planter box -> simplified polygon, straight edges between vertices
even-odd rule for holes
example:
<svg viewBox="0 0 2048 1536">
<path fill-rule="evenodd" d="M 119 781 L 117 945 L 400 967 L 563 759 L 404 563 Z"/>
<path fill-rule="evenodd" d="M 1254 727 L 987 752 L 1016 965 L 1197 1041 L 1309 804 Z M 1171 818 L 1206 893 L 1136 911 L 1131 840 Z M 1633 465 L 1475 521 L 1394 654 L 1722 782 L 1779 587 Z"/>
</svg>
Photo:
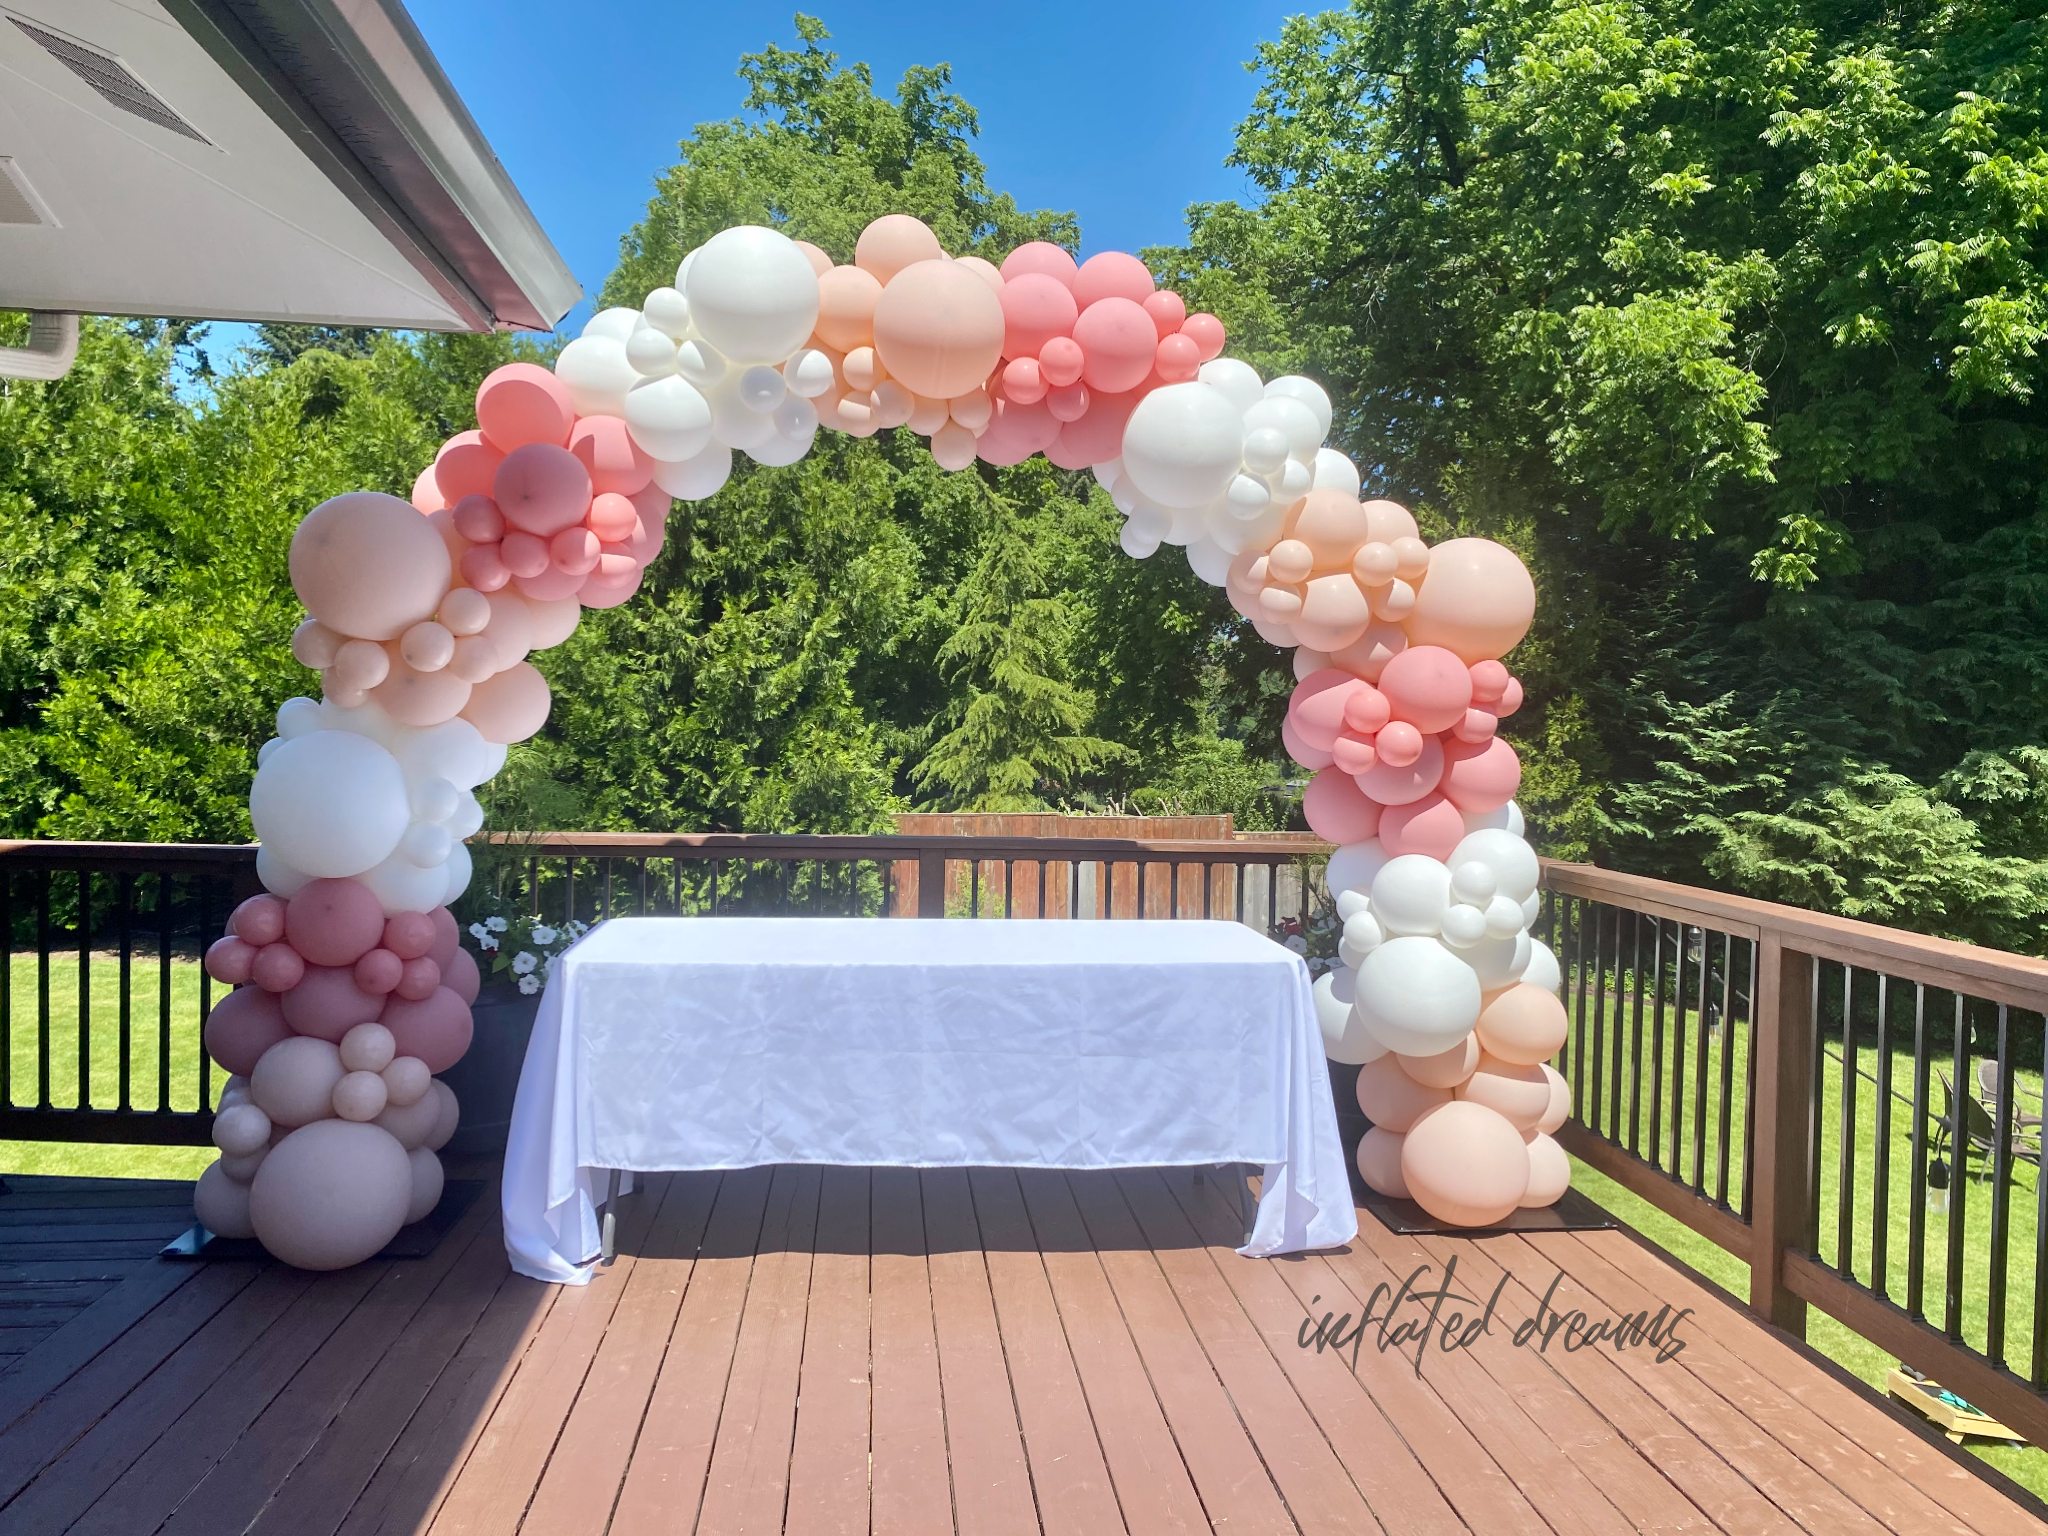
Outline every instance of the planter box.
<svg viewBox="0 0 2048 1536">
<path fill-rule="evenodd" d="M 460 1124 L 442 1156 L 461 1157 L 502 1153 L 506 1143 L 511 1113 L 526 1050 L 542 994 L 522 995 L 512 988 L 486 986 L 473 1006 L 474 1034 L 472 1044 L 460 1061 L 440 1075 L 457 1097 L 461 1111 Z"/>
</svg>

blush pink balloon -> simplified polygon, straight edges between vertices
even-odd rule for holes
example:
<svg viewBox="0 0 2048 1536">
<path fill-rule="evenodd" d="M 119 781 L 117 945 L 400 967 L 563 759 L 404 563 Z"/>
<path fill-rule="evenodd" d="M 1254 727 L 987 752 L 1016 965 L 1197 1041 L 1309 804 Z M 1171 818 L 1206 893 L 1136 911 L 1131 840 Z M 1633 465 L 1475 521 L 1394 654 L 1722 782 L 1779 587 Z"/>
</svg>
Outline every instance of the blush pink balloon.
<svg viewBox="0 0 2048 1536">
<path fill-rule="evenodd" d="M 1086 414 L 1090 404 L 1090 396 L 1085 386 L 1076 383 L 1049 389 L 1045 398 L 1047 408 L 1054 418 L 1064 424 L 1080 421 Z"/>
<path fill-rule="evenodd" d="M 357 988 L 368 996 L 385 996 L 397 987 L 402 977 L 405 962 L 389 948 L 379 947 L 368 951 L 355 962 L 352 971 Z"/>
<path fill-rule="evenodd" d="M 251 979 L 260 989 L 281 995 L 299 985 L 306 972 L 306 961 L 289 943 L 281 941 L 258 949 L 251 964 Z"/>
<path fill-rule="evenodd" d="M 1469 668 L 1456 654 L 1437 645 L 1414 644 L 1387 661 L 1377 685 L 1388 699 L 1394 718 L 1410 722 L 1425 735 L 1438 734 L 1461 722 L 1472 698 L 1472 680 Z"/>
<path fill-rule="evenodd" d="M 308 966 L 300 984 L 281 997 L 284 1019 L 295 1033 L 338 1042 L 348 1030 L 362 1023 L 377 1022 L 385 1006 L 386 998 L 362 991 L 356 984 L 353 967 L 330 967 Z"/>
<path fill-rule="evenodd" d="M 1353 776 L 1368 772 L 1376 765 L 1378 758 L 1374 737 L 1344 729 L 1339 731 L 1332 744 L 1331 755 L 1335 771 L 1340 774 Z"/>
<path fill-rule="evenodd" d="M 1290 720 L 1283 720 L 1280 731 L 1283 746 L 1293 761 L 1312 771 L 1319 771 L 1333 766 L 1334 758 L 1330 751 L 1317 748 L 1303 741 Z"/>
<path fill-rule="evenodd" d="M 1311 674 L 1298 683 L 1289 700 L 1288 715 L 1302 741 L 1324 751 L 1330 751 L 1337 734 L 1344 726 L 1347 703 L 1353 694 L 1361 689 L 1370 691 L 1369 686 L 1347 672 L 1326 667 Z"/>
<path fill-rule="evenodd" d="M 1496 736 L 1475 745 L 1453 740 L 1445 749 L 1446 762 L 1441 791 L 1458 810 L 1476 815 L 1499 810 L 1516 796 L 1522 772 L 1518 756 L 1506 741 Z"/>
<path fill-rule="evenodd" d="M 571 431 L 568 449 L 586 468 L 593 494 L 612 492 L 630 496 L 644 489 L 651 481 L 654 460 L 630 436 L 623 419 L 610 416 L 580 418 Z"/>
<path fill-rule="evenodd" d="M 479 388 L 476 401 L 477 416 L 483 436 L 502 453 L 537 442 L 564 447 L 576 418 L 567 389 L 551 371 L 529 362 L 503 365 L 486 376 Z"/>
<path fill-rule="evenodd" d="M 445 972 L 452 964 L 460 948 L 460 929 L 452 913 L 447 907 L 441 906 L 427 914 L 433 928 L 433 940 L 427 952 Z"/>
<path fill-rule="evenodd" d="M 504 456 L 504 451 L 486 441 L 482 432 L 473 430 L 458 434 L 443 445 L 434 462 L 436 487 L 447 505 L 457 505 L 466 495 L 490 493 L 496 471 Z"/>
<path fill-rule="evenodd" d="M 1212 360 L 1221 354 L 1228 335 L 1222 322 L 1213 314 L 1197 313 L 1189 316 L 1180 329 L 1180 334 L 1187 336 L 1197 343 L 1203 362 Z"/>
<path fill-rule="evenodd" d="M 1034 404 L 1045 398 L 1049 391 L 1036 358 L 1021 356 L 1009 362 L 1001 374 L 1001 392 L 1004 399 L 1020 405 Z"/>
<path fill-rule="evenodd" d="M 1081 469 L 1108 462 L 1121 454 L 1124 431 L 1138 400 L 1136 394 L 1105 394 L 1090 388 L 1090 406 L 1081 420 L 1064 424 L 1054 445 L 1046 451 L 1049 459 L 1060 468 Z"/>
<path fill-rule="evenodd" d="M 1380 821 L 1379 835 L 1389 855 L 1419 854 L 1446 863 L 1466 834 L 1465 824 L 1457 806 L 1440 793 L 1432 793 L 1410 803 L 1388 807 Z"/>
<path fill-rule="evenodd" d="M 439 1074 L 455 1064 L 468 1048 L 474 1030 L 470 1007 L 453 991 L 444 985 L 422 1000 L 395 998 L 387 1005 L 380 1020 L 392 1032 L 399 1056 L 415 1056 L 426 1062 L 431 1073 Z"/>
<path fill-rule="evenodd" d="M 454 992 L 464 1003 L 473 1005 L 480 991 L 481 976 L 477 961 L 467 949 L 458 949 L 452 961 L 442 972 L 442 984 Z"/>
<path fill-rule="evenodd" d="M 1007 283 L 1027 274 L 1044 274 L 1071 288 L 1076 278 L 1078 269 L 1072 256 L 1063 248 L 1049 242 L 1034 241 L 1016 248 L 1002 261 L 1000 273 Z"/>
<path fill-rule="evenodd" d="M 1077 384 L 1081 379 L 1085 366 L 1085 354 L 1078 343 L 1069 335 L 1060 335 L 1047 340 L 1037 353 L 1041 374 L 1051 388 L 1063 388 Z"/>
<path fill-rule="evenodd" d="M 203 1040 L 207 1055 L 229 1074 L 247 1076 L 265 1052 L 291 1034 L 276 995 L 253 985 L 238 988 L 214 1004 L 204 1025 Z"/>
<path fill-rule="evenodd" d="M 1067 283 L 1043 273 L 1025 273 L 1005 282 L 999 299 L 1004 321 L 1003 355 L 1012 359 L 1037 358 L 1045 343 L 1056 338 L 1069 338 L 1080 310 Z"/>
<path fill-rule="evenodd" d="M 551 565 L 537 575 L 514 577 L 513 587 L 521 596 L 541 601 L 554 601 L 574 596 L 588 579 L 587 575 L 578 575 L 566 573 Z"/>
<path fill-rule="evenodd" d="M 1404 765 L 1390 764 L 1383 748 L 1388 731 L 1383 731 L 1378 739 L 1381 745 L 1379 760 L 1371 770 L 1356 777 L 1361 790 L 1383 806 L 1408 805 L 1420 800 L 1438 788 L 1443 773 L 1444 752 L 1436 738 L 1424 738 L 1422 751 L 1412 763 Z"/>
<path fill-rule="evenodd" d="M 1490 706 L 1500 701 L 1512 676 L 1502 662 L 1490 659 L 1475 663 L 1470 667 L 1473 703 L 1482 706 Z"/>
<path fill-rule="evenodd" d="M 376 492 L 350 492 L 328 499 L 302 519 L 292 535 L 288 564 L 292 586 L 311 617 L 338 634 L 376 641 L 395 639 L 413 624 L 432 616 L 448 589 L 454 561 L 434 521 L 403 501 Z"/>
<path fill-rule="evenodd" d="M 431 463 L 420 472 L 416 478 L 408 499 L 421 514 L 430 514 L 448 506 L 446 498 L 440 492 Z"/>
<path fill-rule="evenodd" d="M 1418 761 L 1423 751 L 1424 737 L 1413 725 L 1405 721 L 1391 721 L 1378 733 L 1377 742 L 1380 756 L 1392 767 L 1404 768 Z"/>
<path fill-rule="evenodd" d="M 601 540 L 587 527 L 579 526 L 562 530 L 553 536 L 549 543 L 551 565 L 567 575 L 586 576 L 596 568 L 601 550 Z"/>
<path fill-rule="evenodd" d="M 1150 378 L 1159 341 L 1151 319 L 1137 302 L 1127 297 L 1108 296 L 1086 307 L 1075 324 L 1073 338 L 1083 349 L 1085 360 L 1082 379 L 1093 392 L 1118 393 L 1135 389 Z"/>
<path fill-rule="evenodd" d="M 1382 820 L 1382 808 L 1366 797 L 1349 774 L 1334 767 L 1319 772 L 1311 779 L 1303 794 L 1303 813 L 1311 831 L 1324 840 L 1340 846 L 1367 841 L 1377 835 Z"/>
<path fill-rule="evenodd" d="M 434 941 L 436 927 L 429 914 L 409 912 L 393 915 L 384 922 L 380 945 L 402 961 L 418 958 L 429 953 Z"/>
<path fill-rule="evenodd" d="M 1140 306 L 1155 292 L 1156 284 L 1150 269 L 1138 257 L 1122 252 L 1102 252 L 1081 263 L 1072 286 L 1075 299 L 1082 310 L 1109 298 L 1119 298 Z M 1157 331 L 1153 329 L 1153 340 L 1157 340 Z"/>
<path fill-rule="evenodd" d="M 1192 382 L 1198 375 L 1202 362 L 1196 343 L 1188 337 L 1177 334 L 1162 339 L 1155 350 L 1154 373 L 1164 383 Z"/>
<path fill-rule="evenodd" d="M 1524 701 L 1523 685 L 1519 679 L 1511 677 L 1506 685 L 1501 698 L 1492 711 L 1499 717 L 1505 718 L 1514 714 L 1521 706 Z"/>
<path fill-rule="evenodd" d="M 1349 693 L 1344 704 L 1344 725 L 1349 730 L 1362 735 L 1374 735 L 1387 724 L 1391 715 L 1390 707 L 1384 695 L 1369 683 Z"/>
<path fill-rule="evenodd" d="M 1142 306 L 1153 319 L 1156 330 L 1161 340 L 1177 334 L 1188 315 L 1182 297 L 1170 290 L 1159 290 L 1141 299 Z"/>
<path fill-rule="evenodd" d="M 1402 1147 L 1402 1173 L 1413 1198 L 1436 1218 L 1456 1226 L 1475 1227 L 1498 1223 L 1518 1207 L 1528 1187 L 1531 1165 L 1519 1131 L 1496 1111 L 1476 1103 L 1455 1100 L 1424 1117 L 1408 1135 Z"/>
<path fill-rule="evenodd" d="M 419 1001 L 429 997 L 441 986 L 441 968 L 431 957 L 423 956 L 403 962 L 400 980 L 394 990 L 400 998 L 412 1001 Z"/>
<path fill-rule="evenodd" d="M 855 264 L 873 274 L 884 286 L 909 266 L 926 261 L 945 259 L 945 252 L 935 233 L 920 220 L 908 214 L 886 214 L 872 221 L 863 229 L 856 242 Z"/>
<path fill-rule="evenodd" d="M 474 725 L 487 743 L 510 744 L 527 739 L 545 724 L 552 699 L 545 678 L 528 662 L 523 661 L 475 685 L 459 714 Z"/>
<path fill-rule="evenodd" d="M 1042 401 L 1026 404 L 998 399 L 990 425 L 976 442 L 976 453 L 984 461 L 998 466 L 1019 464 L 1050 447 L 1062 432 L 1062 424 L 1055 419 Z"/>
<path fill-rule="evenodd" d="M 284 937 L 287 906 L 284 898 L 266 893 L 250 897 L 236 907 L 227 924 L 228 931 L 252 945 L 260 947 Z"/>
<path fill-rule="evenodd" d="M 592 496 L 592 476 L 585 462 L 566 448 L 538 442 L 517 448 L 505 456 L 489 489 L 499 509 L 510 527 L 543 539 L 584 519 Z M 517 575 L 520 567 L 507 553 L 506 564 Z"/>
<path fill-rule="evenodd" d="M 1462 720 L 1452 727 L 1451 735 L 1459 742 L 1471 745 L 1483 744 L 1496 734 L 1499 720 L 1491 711 L 1476 706 L 1467 710 Z"/>
<path fill-rule="evenodd" d="M 605 492 L 594 497 L 586 519 L 586 526 L 601 542 L 618 543 L 633 537 L 640 527 L 640 512 L 633 500 L 617 493 Z"/>
<path fill-rule="evenodd" d="M 513 577 L 501 558 L 501 546 L 492 544 L 478 544 L 465 551 L 459 561 L 458 568 L 463 582 L 469 587 L 484 593 L 500 591 Z"/>
<path fill-rule="evenodd" d="M 357 878 L 315 880 L 299 891 L 287 904 L 285 935 L 309 964 L 334 967 L 351 965 L 379 943 L 386 923 L 378 898 Z"/>
<path fill-rule="evenodd" d="M 498 547 L 499 558 L 507 572 L 514 578 L 537 575 L 546 570 L 551 558 L 549 538 L 523 531 L 508 532 Z"/>
<path fill-rule="evenodd" d="M 230 934 L 218 940 L 207 949 L 204 962 L 207 973 L 215 980 L 230 986 L 238 986 L 250 980 L 254 961 L 260 950 L 237 936 Z"/>
<path fill-rule="evenodd" d="M 576 594 L 579 603 L 586 608 L 600 611 L 620 607 L 639 590 L 644 570 L 637 563 L 620 573 L 608 575 L 602 568 L 595 570 L 584 579 Z"/>
</svg>

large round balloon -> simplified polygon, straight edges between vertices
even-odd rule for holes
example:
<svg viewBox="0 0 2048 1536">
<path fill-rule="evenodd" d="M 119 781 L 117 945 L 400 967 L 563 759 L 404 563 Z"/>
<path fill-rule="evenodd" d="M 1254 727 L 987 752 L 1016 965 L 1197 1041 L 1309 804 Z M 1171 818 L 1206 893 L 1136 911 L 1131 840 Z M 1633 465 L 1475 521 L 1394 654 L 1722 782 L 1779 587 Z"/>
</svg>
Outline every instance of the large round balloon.
<svg viewBox="0 0 2048 1536">
<path fill-rule="evenodd" d="M 1003 353 L 1004 315 L 1002 302 L 976 274 L 948 260 L 925 260 L 907 266 L 893 276 L 882 291 L 873 315 L 874 349 L 890 376 L 916 395 L 943 401 L 963 395 L 983 384 Z"/>
<path fill-rule="evenodd" d="M 280 742 L 259 767 L 250 792 L 250 813 L 258 839 L 284 863 L 317 879 L 355 876 L 377 865 L 393 852 L 412 818 L 404 775 L 394 757 L 375 741 L 351 731 L 321 730 Z"/>
<path fill-rule="evenodd" d="M 1444 647 L 1469 664 L 1502 657 L 1524 637 L 1534 617 L 1535 590 L 1527 569 L 1511 550 L 1488 539 L 1462 538 L 1439 544 L 1430 549 L 1428 571 L 1405 623 L 1412 644 Z"/>
<path fill-rule="evenodd" d="M 378 641 L 395 639 L 411 626 L 432 616 L 450 582 L 453 563 L 437 529 L 408 502 L 375 492 L 350 492 L 321 503 L 301 521 L 293 536 L 288 560 L 291 584 L 311 616 L 338 634 Z"/>
<path fill-rule="evenodd" d="M 1402 1172 L 1412 1198 L 1438 1219 L 1457 1226 L 1486 1226 L 1503 1220 L 1521 1204 L 1529 1188 L 1531 1168 L 1520 1131 L 1496 1112 L 1478 1103 L 1456 1100 L 1425 1116 L 1405 1138 L 1402 1149 Z"/>
<path fill-rule="evenodd" d="M 414 1194 L 414 1172 L 405 1149 L 388 1132 L 373 1124 L 326 1118 L 284 1136 L 264 1160 L 250 1187 L 250 1222 L 257 1239 L 278 1259 L 301 1268 L 322 1271 L 344 1268 L 368 1259 L 390 1242 L 404 1224 Z"/>
<path fill-rule="evenodd" d="M 704 340 L 730 360 L 740 364 L 780 364 L 810 337 L 819 316 L 819 282 L 808 258 L 786 235 L 760 226 L 740 226 L 722 231 L 694 253 L 683 287 L 693 321 Z"/>
<path fill-rule="evenodd" d="M 1240 414 L 1221 391 L 1199 382 L 1169 384 L 1144 396 L 1131 416 L 1124 432 L 1122 460 L 1126 473 L 1138 489 L 1166 508 L 1200 507 L 1224 494 L 1239 471 L 1242 455 L 1239 433 Z"/>
<path fill-rule="evenodd" d="M 1414 936 L 1389 939 L 1366 956 L 1358 971 L 1357 994 L 1367 1028 L 1391 1050 L 1414 1056 L 1431 1056 L 1448 1048 L 1478 1021 L 1482 1000 L 1479 982 L 1472 968 L 1432 937 Z"/>
</svg>

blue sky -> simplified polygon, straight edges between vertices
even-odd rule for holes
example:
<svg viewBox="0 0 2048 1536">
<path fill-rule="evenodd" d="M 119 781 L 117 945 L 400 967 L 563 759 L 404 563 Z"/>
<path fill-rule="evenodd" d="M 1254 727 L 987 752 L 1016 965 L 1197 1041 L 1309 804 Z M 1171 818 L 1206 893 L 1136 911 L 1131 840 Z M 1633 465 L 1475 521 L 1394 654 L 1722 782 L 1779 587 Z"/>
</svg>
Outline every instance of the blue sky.
<svg viewBox="0 0 2048 1536">
<path fill-rule="evenodd" d="M 956 89 L 978 110 L 991 187 L 1011 192 L 1023 206 L 1074 210 L 1080 218 L 1085 253 L 1171 242 L 1182 236 L 1189 203 L 1250 195 L 1242 175 L 1222 164 L 1258 83 L 1242 66 L 1298 7 L 1261 1 L 1187 0 L 1175 7 L 1110 0 L 1055 6 L 1030 3 L 812 2 L 801 8 L 825 21 L 843 63 L 866 62 L 887 91 L 911 64 L 951 63 Z M 643 212 L 656 171 L 674 162 L 676 143 L 698 123 L 737 115 L 743 96 L 737 60 L 771 42 L 794 48 L 793 3 L 682 4 L 657 0 L 407 0 L 414 18 L 540 221 L 588 292 L 599 288 L 615 259 L 619 235 Z M 215 326 L 215 351 L 239 346 L 244 327 Z M 588 314 L 581 305 L 566 324 L 573 331 Z"/>
</svg>

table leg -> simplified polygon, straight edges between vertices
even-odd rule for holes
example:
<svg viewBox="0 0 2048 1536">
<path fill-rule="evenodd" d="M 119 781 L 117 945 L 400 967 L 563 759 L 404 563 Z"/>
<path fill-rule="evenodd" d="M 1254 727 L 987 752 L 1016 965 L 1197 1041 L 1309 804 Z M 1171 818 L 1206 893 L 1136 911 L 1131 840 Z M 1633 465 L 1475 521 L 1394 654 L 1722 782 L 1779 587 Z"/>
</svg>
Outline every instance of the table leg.
<svg viewBox="0 0 2048 1536">
<path fill-rule="evenodd" d="M 1244 1243 L 1249 1245 L 1255 1228 L 1257 1204 L 1251 1194 L 1249 1181 L 1253 1171 L 1252 1165 L 1242 1165 L 1237 1171 L 1235 1179 Z"/>
<path fill-rule="evenodd" d="M 614 1261 L 616 1242 L 616 1203 L 619 1196 L 620 1172 L 616 1169 L 610 1169 L 607 1178 L 607 1189 L 601 1225 L 601 1261 L 608 1266 Z"/>
</svg>

